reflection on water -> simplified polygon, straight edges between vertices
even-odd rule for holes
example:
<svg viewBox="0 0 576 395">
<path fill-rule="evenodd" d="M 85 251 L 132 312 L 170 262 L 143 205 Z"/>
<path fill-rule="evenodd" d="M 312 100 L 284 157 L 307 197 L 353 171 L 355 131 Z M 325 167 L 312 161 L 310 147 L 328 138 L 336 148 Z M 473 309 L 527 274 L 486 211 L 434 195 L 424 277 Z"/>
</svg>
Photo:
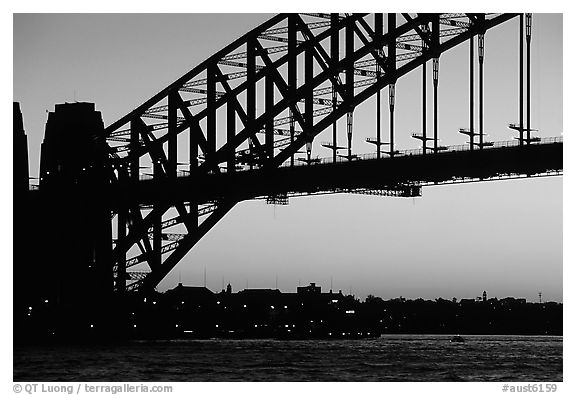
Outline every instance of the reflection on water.
<svg viewBox="0 0 576 395">
<path fill-rule="evenodd" d="M 450 343 L 451 336 L 433 335 L 385 335 L 378 339 L 329 341 L 227 340 L 198 340 L 136 341 L 119 345 L 101 346 L 39 346 L 14 348 L 14 381 L 258 381 L 562 381 L 562 337 L 504 336 L 464 336 L 465 343 Z"/>
</svg>

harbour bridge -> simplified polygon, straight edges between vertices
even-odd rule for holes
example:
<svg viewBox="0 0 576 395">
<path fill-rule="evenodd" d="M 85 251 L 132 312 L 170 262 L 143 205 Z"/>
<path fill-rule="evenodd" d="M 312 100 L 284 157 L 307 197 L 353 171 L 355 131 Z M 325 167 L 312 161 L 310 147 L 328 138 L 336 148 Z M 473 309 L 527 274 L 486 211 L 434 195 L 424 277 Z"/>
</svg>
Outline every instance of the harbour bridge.
<svg viewBox="0 0 576 395">
<path fill-rule="evenodd" d="M 222 49 L 125 116 L 106 127 L 91 103 L 60 104 L 48 118 L 41 162 L 39 188 L 27 192 L 32 202 L 48 216 L 44 236 L 59 225 L 63 211 L 85 213 L 71 220 L 78 234 L 77 240 L 91 239 L 90 243 L 67 241 L 70 277 L 82 277 L 94 269 L 99 282 L 119 295 L 129 291 L 151 291 L 238 202 L 259 198 L 273 204 L 285 204 L 293 196 L 336 193 L 354 193 L 405 197 L 418 196 L 425 185 L 562 174 L 563 137 L 540 138 L 532 127 L 530 117 L 530 58 L 532 14 L 323 14 L 278 14 Z M 518 25 L 519 76 L 518 113 L 509 116 L 517 121 L 507 126 L 517 135 L 513 141 L 490 141 L 484 130 L 484 35 L 505 22 Z M 468 143 L 458 146 L 443 146 L 438 125 L 438 91 L 442 55 L 456 46 L 469 46 L 469 126 L 453 132 L 462 135 Z M 421 147 L 406 151 L 395 140 L 394 118 L 396 81 L 411 73 L 422 73 L 422 129 L 411 134 Z M 355 108 L 376 99 L 374 136 L 360 142 L 373 147 L 373 153 L 359 154 L 353 145 Z M 313 157 L 312 149 L 319 144 L 331 154 L 324 158 Z M 432 106 L 427 105 L 427 90 L 432 82 Z M 427 129 L 427 111 L 432 111 L 432 127 Z M 383 125 L 383 107 L 388 111 L 388 125 Z M 74 131 L 74 155 L 70 148 L 70 132 Z M 388 92 L 386 109 L 381 93 Z M 345 128 L 337 122 L 346 118 Z"/>
</svg>

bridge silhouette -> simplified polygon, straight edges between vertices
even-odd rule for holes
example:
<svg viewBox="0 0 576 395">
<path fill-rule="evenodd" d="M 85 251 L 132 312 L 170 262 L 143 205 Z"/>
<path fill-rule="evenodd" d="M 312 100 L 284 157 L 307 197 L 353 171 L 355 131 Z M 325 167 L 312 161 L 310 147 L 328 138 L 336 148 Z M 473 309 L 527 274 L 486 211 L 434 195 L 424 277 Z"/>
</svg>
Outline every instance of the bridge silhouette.
<svg viewBox="0 0 576 395">
<path fill-rule="evenodd" d="M 61 171 L 62 153 L 55 148 L 43 150 L 39 188 L 29 192 L 32 202 L 58 201 L 62 210 L 70 210 L 71 201 L 62 202 L 54 197 L 66 189 L 97 213 L 86 223 L 77 225 L 82 229 L 98 224 L 90 237 L 98 239 L 80 255 L 101 269 L 101 281 L 120 295 L 128 291 L 151 291 L 178 263 L 239 201 L 262 198 L 273 204 L 285 204 L 293 196 L 333 193 L 355 193 L 405 197 L 421 195 L 421 187 L 427 185 L 562 174 L 562 137 L 539 138 L 530 124 L 530 64 L 531 14 L 279 14 L 222 49 L 118 121 L 104 128 L 95 121 L 84 126 L 99 133 L 88 132 L 81 142 L 93 156 L 69 159 L 74 172 Z M 518 135 L 515 140 L 500 142 L 488 141 L 484 131 L 483 90 L 484 34 L 499 25 L 514 22 L 519 24 L 518 38 L 520 81 L 518 123 L 508 125 Z M 460 44 L 470 46 L 469 127 L 456 131 L 469 141 L 463 146 L 442 146 L 438 124 L 438 96 L 441 55 Z M 422 146 L 416 150 L 402 150 L 394 130 L 395 86 L 397 80 L 422 69 L 422 130 L 411 134 Z M 355 108 L 375 97 L 376 135 L 365 140 L 374 147 L 374 153 L 356 154 L 353 144 Z M 96 113 L 79 102 L 52 112 L 47 125 L 46 147 L 55 145 L 57 131 L 79 123 L 73 112 Z M 427 131 L 427 67 L 432 63 L 433 127 Z M 389 126 L 382 125 L 382 93 L 388 89 Z M 319 140 L 332 154 L 326 158 L 312 157 Z M 346 127 L 339 130 L 338 120 L 346 117 Z M 151 173 L 142 175 L 142 169 L 150 169 Z M 473 78 L 476 65 L 479 79 Z"/>
</svg>

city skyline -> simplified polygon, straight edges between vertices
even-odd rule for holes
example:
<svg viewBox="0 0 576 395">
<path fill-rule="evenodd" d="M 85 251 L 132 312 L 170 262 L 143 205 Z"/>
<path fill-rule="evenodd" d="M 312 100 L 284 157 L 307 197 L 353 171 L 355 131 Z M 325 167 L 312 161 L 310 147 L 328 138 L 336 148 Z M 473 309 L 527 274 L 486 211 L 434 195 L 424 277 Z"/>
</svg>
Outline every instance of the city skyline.
<svg viewBox="0 0 576 395">
<path fill-rule="evenodd" d="M 335 290 L 352 291 L 363 299 L 370 293 L 385 298 L 402 296 L 406 298 L 463 298 L 483 292 L 499 297 L 513 296 L 536 300 L 540 291 L 546 299 L 562 302 L 562 177 L 425 187 L 421 198 L 391 198 L 351 195 L 335 195 L 290 199 L 290 206 L 269 206 L 260 201 L 240 202 L 172 271 L 158 288 L 169 289 L 181 279 L 185 285 L 203 285 L 205 267 L 208 288 L 219 288 L 223 280 L 239 290 L 247 281 L 251 288 L 273 288 L 277 277 L 280 290 L 315 282 L 327 290 L 332 280 Z M 57 103 L 76 100 L 94 102 L 108 126 L 219 49 L 269 18 L 262 14 L 222 15 L 14 15 L 14 101 L 20 101 L 29 142 L 30 176 L 38 176 L 39 146 L 47 113 Z M 562 131 L 562 15 L 534 15 L 533 70 L 533 125 L 542 137 L 559 135 Z M 486 128 L 495 142 L 513 137 L 505 123 L 517 122 L 517 77 L 514 73 L 517 61 L 503 68 L 496 58 L 517 59 L 517 34 L 505 34 L 518 28 L 513 21 L 500 28 L 503 38 L 486 34 Z M 466 88 L 455 98 L 455 85 L 467 86 L 466 44 L 440 58 L 440 110 L 441 136 L 446 144 L 462 144 L 466 141 L 456 133 L 457 127 L 467 127 Z M 418 70 L 397 83 L 397 112 L 398 142 L 408 148 L 417 148 L 408 133 L 419 129 L 419 101 L 410 97 L 422 77 Z M 374 102 L 370 101 L 355 113 L 355 152 L 368 152 L 373 148 L 361 141 L 374 130 L 372 114 Z M 329 152 L 315 145 L 314 156 L 329 156 Z M 387 88 L 383 92 L 384 111 L 387 106 Z M 166 45 L 175 36 L 182 40 Z M 145 46 L 138 38 L 147 37 Z M 107 25 L 105 33 L 98 28 Z M 130 51 L 124 50 L 130 41 Z"/>
</svg>

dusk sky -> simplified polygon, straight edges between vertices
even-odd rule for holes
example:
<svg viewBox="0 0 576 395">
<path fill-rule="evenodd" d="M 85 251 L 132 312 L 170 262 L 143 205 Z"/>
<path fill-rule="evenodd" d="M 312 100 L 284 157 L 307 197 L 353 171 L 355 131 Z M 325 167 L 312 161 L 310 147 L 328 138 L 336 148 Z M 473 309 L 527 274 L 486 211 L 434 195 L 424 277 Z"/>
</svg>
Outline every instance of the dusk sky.
<svg viewBox="0 0 576 395">
<path fill-rule="evenodd" d="M 288 206 L 267 205 L 262 201 L 239 202 L 193 249 L 157 288 L 161 291 L 174 287 L 180 279 L 186 285 L 203 286 L 205 269 L 208 287 L 215 291 L 230 282 L 235 291 L 246 288 L 278 288 L 293 293 L 297 286 L 315 282 L 328 292 L 332 280 L 334 291 L 350 292 L 363 299 L 370 293 L 387 298 L 467 298 L 480 296 L 485 289 L 489 297 L 522 297 L 535 301 L 541 291 L 543 300 L 563 301 L 562 187 L 563 177 L 552 177 L 427 187 L 420 198 L 391 198 L 356 195 L 335 195 L 293 198 Z M 31 176 L 38 177 L 41 144 L 48 113 L 58 103 L 78 101 L 95 102 L 106 126 L 119 119 L 217 51 L 271 17 L 264 14 L 14 14 L 13 100 L 20 102 L 28 139 Z M 532 125 L 541 137 L 560 136 L 563 131 L 562 109 L 563 19 L 561 14 L 534 14 L 532 50 Z M 518 19 L 514 19 L 486 34 L 484 127 L 491 141 L 511 140 L 515 135 L 506 125 L 518 122 Z M 467 141 L 457 128 L 468 127 L 468 43 L 443 54 L 440 61 L 439 100 L 439 133 L 444 145 L 463 144 Z M 396 87 L 396 139 L 399 149 L 420 148 L 410 135 L 421 130 L 421 69 L 399 80 Z M 357 108 L 354 117 L 354 152 L 370 152 L 374 146 L 363 141 L 375 133 L 374 99 Z M 383 90 L 383 136 L 387 136 L 388 89 Z M 315 144 L 313 156 L 329 157 L 330 151 Z M 432 87 L 430 78 L 428 108 L 431 116 Z M 329 140 L 319 135 L 317 141 Z"/>
</svg>

